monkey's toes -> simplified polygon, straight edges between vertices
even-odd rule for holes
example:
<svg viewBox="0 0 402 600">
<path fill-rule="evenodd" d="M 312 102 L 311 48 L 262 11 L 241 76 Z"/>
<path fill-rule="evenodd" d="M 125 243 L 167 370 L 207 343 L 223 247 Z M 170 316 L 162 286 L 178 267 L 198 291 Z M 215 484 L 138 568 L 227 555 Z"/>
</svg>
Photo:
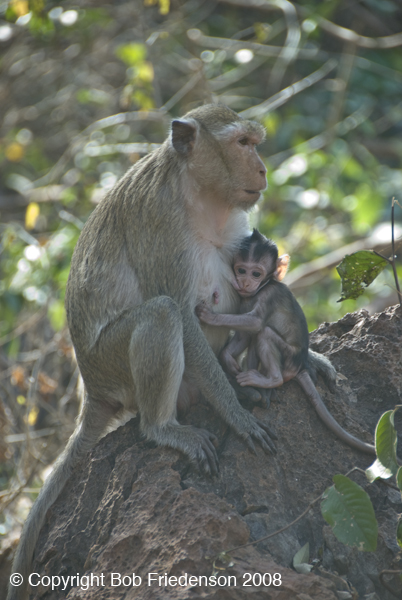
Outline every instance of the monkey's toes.
<svg viewBox="0 0 402 600">
<path fill-rule="evenodd" d="M 258 420 L 258 422 L 259 426 L 265 430 L 270 437 L 276 440 L 278 439 L 277 435 L 275 433 L 269 426 L 269 425 L 260 420 Z"/>
<path fill-rule="evenodd" d="M 206 430 L 196 429 L 199 445 L 196 458 L 199 469 L 205 474 L 211 476 L 217 476 L 219 472 L 219 462 L 215 447 L 218 445 L 218 440 L 216 436 Z"/>
<path fill-rule="evenodd" d="M 273 388 L 268 389 L 260 388 L 259 391 L 261 394 L 261 404 L 263 408 L 268 409 L 269 409 L 271 402 L 272 397 L 275 396 L 276 392 Z"/>
<path fill-rule="evenodd" d="M 268 425 L 258 420 L 257 421 L 258 429 L 254 430 L 251 435 L 257 441 L 266 454 L 276 454 L 277 450 L 275 445 L 271 438 L 277 439 L 276 434 L 270 429 Z"/>
</svg>

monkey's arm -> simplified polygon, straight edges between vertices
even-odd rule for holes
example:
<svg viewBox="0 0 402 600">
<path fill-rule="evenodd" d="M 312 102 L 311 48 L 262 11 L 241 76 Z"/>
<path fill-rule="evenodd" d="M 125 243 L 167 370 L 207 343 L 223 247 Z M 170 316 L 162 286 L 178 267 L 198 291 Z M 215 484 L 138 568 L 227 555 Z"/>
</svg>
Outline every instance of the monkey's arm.
<svg viewBox="0 0 402 600">
<path fill-rule="evenodd" d="M 205 305 L 201 303 L 196 308 L 196 313 L 201 322 L 214 326 L 224 326 L 238 331 L 252 334 L 259 333 L 263 328 L 263 320 L 257 313 L 256 309 L 248 313 L 242 314 L 216 314 L 209 310 Z"/>
<path fill-rule="evenodd" d="M 257 419 L 250 413 L 241 407 L 233 390 L 226 378 L 219 363 L 200 328 L 192 309 L 183 308 L 183 336 L 186 371 L 188 370 L 201 392 L 221 416 L 246 443 L 249 448 L 254 451 L 253 439 L 268 453 L 276 453 L 275 446 L 272 441 L 276 436 L 265 423 Z"/>
</svg>

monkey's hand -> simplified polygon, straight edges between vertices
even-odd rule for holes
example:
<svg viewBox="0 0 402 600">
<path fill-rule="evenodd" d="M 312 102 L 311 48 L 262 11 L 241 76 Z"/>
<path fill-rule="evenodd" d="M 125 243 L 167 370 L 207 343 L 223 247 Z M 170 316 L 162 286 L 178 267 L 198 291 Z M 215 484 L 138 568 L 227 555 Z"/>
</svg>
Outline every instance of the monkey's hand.
<svg viewBox="0 0 402 600">
<path fill-rule="evenodd" d="M 201 322 L 206 324 L 213 325 L 215 321 L 215 314 L 208 308 L 204 302 L 201 302 L 196 306 L 195 311 L 197 316 Z"/>
</svg>

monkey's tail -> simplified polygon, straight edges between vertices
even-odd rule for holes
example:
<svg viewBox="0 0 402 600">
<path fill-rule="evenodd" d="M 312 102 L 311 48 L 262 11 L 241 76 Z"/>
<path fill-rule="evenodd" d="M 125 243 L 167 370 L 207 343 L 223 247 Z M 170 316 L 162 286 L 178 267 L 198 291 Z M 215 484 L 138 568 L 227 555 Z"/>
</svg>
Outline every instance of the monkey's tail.
<svg viewBox="0 0 402 600">
<path fill-rule="evenodd" d="M 313 379 L 316 379 L 316 373 L 317 371 L 323 376 L 330 391 L 334 394 L 336 387 L 336 379 L 337 375 L 334 367 L 327 357 L 310 349 L 309 349 L 308 353 L 309 365 L 311 369 L 312 373 Z"/>
<path fill-rule="evenodd" d="M 105 431 L 108 424 L 116 412 L 104 404 L 100 407 L 96 402 L 86 400 L 79 418 L 79 424 L 69 440 L 65 449 L 56 462 L 53 471 L 46 480 L 32 508 L 24 525 L 18 547 L 13 561 L 12 574 L 20 574 L 24 582 L 18 587 L 13 587 L 10 582 L 7 600 L 23 600 L 27 597 L 28 581 L 35 547 L 48 510 L 58 497 L 76 465 L 96 443 Z"/>
<path fill-rule="evenodd" d="M 301 371 L 295 378 L 299 383 L 305 392 L 315 409 L 321 419 L 330 430 L 340 439 L 348 445 L 361 451 L 375 455 L 375 447 L 360 440 L 347 432 L 341 427 L 328 410 L 315 387 L 308 372 L 306 371 Z"/>
</svg>

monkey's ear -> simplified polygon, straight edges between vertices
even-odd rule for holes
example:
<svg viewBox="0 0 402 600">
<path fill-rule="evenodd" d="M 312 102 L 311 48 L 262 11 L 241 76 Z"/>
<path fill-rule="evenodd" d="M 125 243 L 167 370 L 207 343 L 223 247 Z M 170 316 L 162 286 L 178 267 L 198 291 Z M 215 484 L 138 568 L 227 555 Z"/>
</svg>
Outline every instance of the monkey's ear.
<svg viewBox="0 0 402 600">
<path fill-rule="evenodd" d="M 286 254 L 279 257 L 278 257 L 277 261 L 277 265 L 276 269 L 274 273 L 274 278 L 280 281 L 285 277 L 289 265 L 290 259 L 290 255 Z"/>
<path fill-rule="evenodd" d="M 196 125 L 186 120 L 173 120 L 171 125 L 172 129 L 171 136 L 172 144 L 176 151 L 180 154 L 186 155 L 190 153 L 194 145 L 196 138 Z"/>
</svg>

